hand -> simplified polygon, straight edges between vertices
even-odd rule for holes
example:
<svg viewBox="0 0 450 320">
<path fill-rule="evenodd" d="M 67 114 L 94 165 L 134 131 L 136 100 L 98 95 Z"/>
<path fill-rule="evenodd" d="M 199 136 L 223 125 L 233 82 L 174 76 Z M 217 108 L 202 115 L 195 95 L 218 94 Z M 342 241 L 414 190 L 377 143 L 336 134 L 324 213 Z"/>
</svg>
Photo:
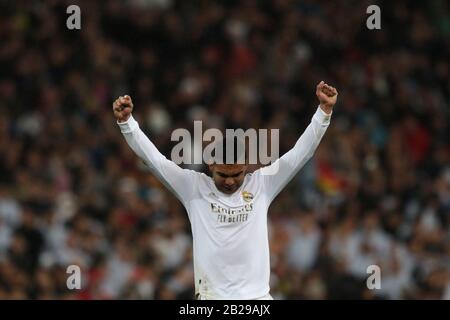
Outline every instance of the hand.
<svg viewBox="0 0 450 320">
<path fill-rule="evenodd" d="M 316 94 L 320 102 L 320 106 L 323 111 L 328 114 L 331 114 L 333 106 L 334 106 L 337 100 L 338 93 L 336 89 L 333 87 L 328 85 L 322 81 L 317 85 L 316 90 Z"/>
<path fill-rule="evenodd" d="M 117 99 L 115 101 L 113 104 L 113 109 L 114 115 L 119 123 L 122 122 L 126 122 L 129 118 L 133 109 L 133 104 L 130 96 L 126 95 L 125 96 L 121 96 Z"/>
</svg>

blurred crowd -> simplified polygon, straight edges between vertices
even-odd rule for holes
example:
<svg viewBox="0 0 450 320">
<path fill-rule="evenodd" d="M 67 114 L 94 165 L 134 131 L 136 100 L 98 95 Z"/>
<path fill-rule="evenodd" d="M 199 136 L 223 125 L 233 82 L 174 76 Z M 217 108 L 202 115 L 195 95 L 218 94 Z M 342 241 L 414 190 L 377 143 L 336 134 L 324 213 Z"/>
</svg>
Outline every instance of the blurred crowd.
<svg viewBox="0 0 450 320">
<path fill-rule="evenodd" d="M 112 114 L 112 103 L 118 95 L 130 94 L 135 104 L 134 117 L 162 153 L 169 157 L 174 143 L 169 139 L 174 128 L 192 128 L 194 120 L 203 120 L 203 128 L 280 128 L 281 154 L 290 149 L 306 127 L 317 107 L 314 85 L 323 80 L 339 89 L 339 95 L 330 126 L 313 159 L 307 164 L 273 203 L 268 214 L 272 265 L 271 292 L 275 299 L 450 299 L 450 67 L 450 4 L 446 1 L 375 1 L 381 7 L 381 30 L 366 29 L 366 9 L 373 1 L 251 0 L 217 1 L 145 0 L 71 1 L 57 0 L 35 1 L 0 1 L 0 299 L 194 299 L 191 237 L 186 211 L 134 155 L 123 138 Z M 77 264 L 82 270 L 82 290 L 68 290 L 66 266 Z M 66 29 L 66 7 L 75 3 L 81 8 L 81 30 Z M 369 290 L 366 284 L 370 264 L 381 268 L 381 289 Z"/>
</svg>

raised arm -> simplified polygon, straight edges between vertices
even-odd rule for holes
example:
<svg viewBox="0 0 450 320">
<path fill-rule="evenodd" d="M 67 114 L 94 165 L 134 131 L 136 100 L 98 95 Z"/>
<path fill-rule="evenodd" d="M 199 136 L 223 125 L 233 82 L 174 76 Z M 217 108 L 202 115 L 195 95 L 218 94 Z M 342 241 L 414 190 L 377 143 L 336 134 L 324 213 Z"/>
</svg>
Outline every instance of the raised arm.
<svg viewBox="0 0 450 320">
<path fill-rule="evenodd" d="M 322 81 L 316 86 L 316 94 L 319 100 L 320 104 L 312 118 L 311 122 L 297 141 L 294 147 L 271 165 L 260 169 L 258 174 L 260 174 L 263 181 L 265 190 L 268 196 L 270 203 L 286 185 L 297 173 L 313 155 L 326 131 L 330 122 L 333 107 L 336 102 L 338 93 L 335 88 L 326 84 Z"/>
<path fill-rule="evenodd" d="M 170 190 L 175 194 L 180 201 L 184 203 L 192 198 L 194 190 L 193 186 L 197 177 L 197 173 L 192 170 L 183 169 L 160 153 L 155 146 L 143 132 L 139 127 L 138 123 L 132 116 L 133 104 L 131 98 L 127 95 L 118 98 L 113 104 L 113 111 L 120 129 L 128 144 L 136 154 L 150 169 L 155 176 Z"/>
</svg>

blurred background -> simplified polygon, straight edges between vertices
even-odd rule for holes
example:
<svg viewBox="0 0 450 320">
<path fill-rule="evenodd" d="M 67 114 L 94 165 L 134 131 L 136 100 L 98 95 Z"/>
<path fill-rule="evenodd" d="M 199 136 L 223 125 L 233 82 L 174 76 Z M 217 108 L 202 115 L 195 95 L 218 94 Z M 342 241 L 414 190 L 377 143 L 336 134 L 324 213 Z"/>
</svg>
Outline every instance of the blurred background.
<svg viewBox="0 0 450 320">
<path fill-rule="evenodd" d="M 280 128 L 281 155 L 291 148 L 308 124 L 318 104 L 314 87 L 321 79 L 340 90 L 331 125 L 315 155 L 270 207 L 271 292 L 275 299 L 450 299 L 450 117 L 449 113 L 450 9 L 448 1 L 291 1 L 287 0 L 185 1 L 168 0 L 48 1 L 0 1 L 0 299 L 194 299 L 191 239 L 188 217 L 180 203 L 150 174 L 126 144 L 112 114 L 112 103 L 118 95 L 128 94 L 133 97 L 136 119 L 158 148 L 169 158 L 172 145 L 170 134 L 176 128 L 191 128 L 194 120 L 202 120 L 204 127 Z M 82 268 L 82 290 L 68 290 L 66 268 L 73 263 Z M 381 30 L 366 29 L 366 8 L 373 3 L 381 7 Z M 366 267 L 373 264 L 381 266 L 381 290 L 366 289 Z M 73 3 L 81 8 L 81 30 L 66 29 L 67 7 Z"/>
</svg>

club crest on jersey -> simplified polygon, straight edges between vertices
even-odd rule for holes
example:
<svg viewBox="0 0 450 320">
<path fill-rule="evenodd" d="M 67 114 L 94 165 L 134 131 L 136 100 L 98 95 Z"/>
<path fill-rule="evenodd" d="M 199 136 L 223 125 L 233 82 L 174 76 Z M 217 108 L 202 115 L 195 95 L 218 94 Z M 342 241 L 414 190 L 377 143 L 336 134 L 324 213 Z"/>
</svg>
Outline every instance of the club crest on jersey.
<svg viewBox="0 0 450 320">
<path fill-rule="evenodd" d="M 254 198 L 253 194 L 247 191 L 243 191 L 242 194 L 244 201 L 249 202 Z"/>
</svg>

